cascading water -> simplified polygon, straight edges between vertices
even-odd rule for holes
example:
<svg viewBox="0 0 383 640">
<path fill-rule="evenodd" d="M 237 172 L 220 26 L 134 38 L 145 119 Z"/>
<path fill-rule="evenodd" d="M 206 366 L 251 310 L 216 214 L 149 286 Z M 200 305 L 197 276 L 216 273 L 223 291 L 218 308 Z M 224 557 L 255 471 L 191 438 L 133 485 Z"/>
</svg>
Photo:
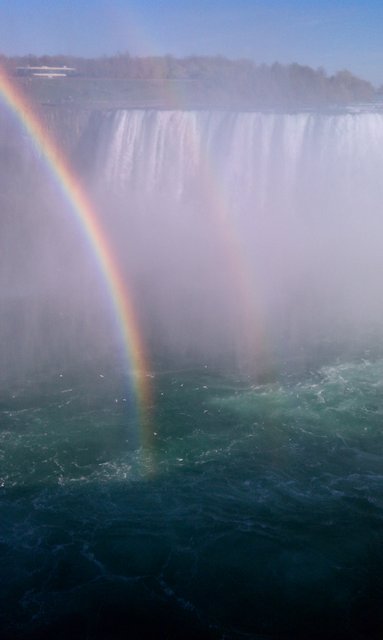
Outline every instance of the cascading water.
<svg viewBox="0 0 383 640">
<path fill-rule="evenodd" d="M 0 327 L 3 385 L 0 400 L 0 553 L 2 569 L 0 635 L 7 640 L 83 638 L 220 638 L 376 640 L 382 635 L 382 470 L 383 361 L 381 357 L 383 297 L 379 286 L 382 270 L 383 116 L 380 112 L 290 114 L 135 110 L 87 114 L 77 123 L 50 111 L 49 124 L 62 138 L 97 205 L 122 269 L 133 288 L 140 324 L 152 361 L 153 408 L 150 437 L 143 437 L 129 411 L 129 399 L 115 354 L 116 338 L 109 302 L 71 218 L 30 147 L 17 128 L 1 127 L 1 308 Z M 65 134 L 67 125 L 79 131 L 77 137 Z"/>
<path fill-rule="evenodd" d="M 356 351 L 376 345 L 381 335 L 380 319 L 383 309 L 379 274 L 383 266 L 380 242 L 383 185 L 379 178 L 382 166 L 383 116 L 379 113 L 337 114 L 281 114 L 135 110 L 95 114 L 86 120 L 81 115 L 77 142 L 72 144 L 74 159 L 92 189 L 121 263 L 133 284 L 145 336 L 158 362 L 182 358 L 184 363 L 204 364 L 259 373 L 264 366 L 274 369 L 277 359 L 308 361 L 341 350 Z M 34 361 L 43 349 L 36 328 L 43 325 L 47 304 L 60 326 L 60 317 L 64 317 L 53 351 L 57 352 L 69 325 L 73 325 L 64 351 L 82 339 L 85 351 L 99 350 L 109 321 L 100 324 L 99 287 L 92 282 L 92 267 L 64 210 L 28 144 L 15 133 L 4 137 L 4 152 L 11 160 L 2 186 L 4 255 L 2 272 L 9 286 L 3 288 L 7 294 L 27 289 L 26 280 L 34 280 L 30 289 L 45 290 L 39 305 L 30 299 L 25 311 L 23 353 L 31 351 Z M 68 319 L 74 300 L 78 298 L 72 317 L 82 318 L 76 323 Z M 48 361 L 47 331 L 41 335 Z M 50 116 L 50 127 L 61 128 Z M 9 327 L 4 325 L 3 335 L 9 336 Z M 4 356 L 9 361 L 7 338 Z M 63 130 L 58 137 L 69 138 Z M 7 321 L 14 325 L 12 313 Z M 22 307 L 22 295 L 16 306 Z"/>
<path fill-rule="evenodd" d="M 382 169 L 383 117 L 381 113 L 337 114 L 264 114 L 260 113 L 123 111 L 106 115 L 101 127 L 95 169 L 100 193 L 109 203 L 105 215 L 118 215 L 116 230 L 122 240 L 122 252 L 133 254 L 133 263 L 143 276 L 148 315 L 153 319 L 154 342 L 174 351 L 185 350 L 201 360 L 215 354 L 228 354 L 235 363 L 245 356 L 255 360 L 262 341 L 271 355 L 286 350 L 293 356 L 302 348 L 319 351 L 324 340 L 344 347 L 364 343 L 379 331 L 383 304 L 379 274 L 383 266 L 380 238 L 383 185 L 379 177 Z"/>
</svg>

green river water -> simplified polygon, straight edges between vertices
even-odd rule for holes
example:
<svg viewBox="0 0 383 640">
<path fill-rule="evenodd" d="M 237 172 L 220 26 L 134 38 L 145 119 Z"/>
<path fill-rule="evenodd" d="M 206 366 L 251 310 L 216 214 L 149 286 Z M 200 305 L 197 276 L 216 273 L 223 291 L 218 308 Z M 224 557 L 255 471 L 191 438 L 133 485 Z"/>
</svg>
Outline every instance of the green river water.
<svg viewBox="0 0 383 640">
<path fill-rule="evenodd" d="M 359 359 L 347 362 L 340 361 L 302 374 L 281 374 L 271 383 L 255 385 L 243 378 L 215 373 L 207 369 L 152 374 L 155 402 L 150 434 L 139 434 L 119 375 L 103 370 L 85 374 L 57 373 L 47 381 L 8 388 L 1 396 L 0 535 L 1 591 L 0 630 L 2 639 L 178 638 L 343 639 L 381 638 L 383 630 L 383 439 L 383 360 Z"/>
</svg>

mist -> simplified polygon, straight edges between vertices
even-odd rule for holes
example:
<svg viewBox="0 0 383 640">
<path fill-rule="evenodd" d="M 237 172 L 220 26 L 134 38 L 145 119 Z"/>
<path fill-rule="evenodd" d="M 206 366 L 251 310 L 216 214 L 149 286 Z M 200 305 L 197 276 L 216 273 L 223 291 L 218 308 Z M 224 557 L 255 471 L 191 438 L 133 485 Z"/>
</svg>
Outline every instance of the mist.
<svg viewBox="0 0 383 640">
<path fill-rule="evenodd" d="M 175 365 L 206 365 L 259 374 L 264 367 L 274 369 L 281 358 L 304 366 L 317 358 L 336 357 L 340 350 L 359 352 L 374 346 L 381 336 L 380 317 L 383 303 L 379 276 L 382 267 L 380 206 L 383 188 L 380 182 L 383 121 L 380 112 L 275 114 L 216 111 L 170 111 L 124 110 L 74 115 L 53 108 L 46 120 L 54 135 L 64 140 L 72 161 L 93 199 L 133 295 L 144 338 L 156 367 Z M 112 309 L 94 258 L 81 231 L 43 163 L 15 123 L 3 113 L 1 135 L 3 165 L 1 194 L 3 215 L 2 232 L 2 357 L 7 371 L 60 368 L 72 360 L 113 356 L 119 350 Z"/>
</svg>

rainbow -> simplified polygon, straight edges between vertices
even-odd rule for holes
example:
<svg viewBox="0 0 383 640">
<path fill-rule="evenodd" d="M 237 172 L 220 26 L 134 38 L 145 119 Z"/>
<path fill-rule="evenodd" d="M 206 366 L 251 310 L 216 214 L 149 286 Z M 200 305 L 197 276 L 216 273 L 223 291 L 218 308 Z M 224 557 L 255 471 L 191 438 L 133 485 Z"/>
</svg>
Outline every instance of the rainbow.
<svg viewBox="0 0 383 640">
<path fill-rule="evenodd" d="M 228 287 L 229 296 L 234 290 L 236 298 L 236 303 L 240 309 L 241 325 L 241 331 L 246 349 L 247 367 L 250 373 L 258 373 L 262 366 L 268 366 L 270 361 L 270 344 L 265 330 L 266 322 L 257 277 L 246 250 L 246 245 L 237 220 L 225 192 L 225 186 L 219 178 L 212 158 L 202 139 L 202 134 L 198 131 L 198 127 L 194 127 L 192 135 L 188 137 L 187 142 L 190 155 L 199 157 L 202 169 L 201 173 L 203 177 L 203 190 L 207 197 L 209 215 L 214 225 L 215 232 L 225 253 L 226 261 L 232 277 L 231 291 Z M 181 110 L 182 99 L 170 85 L 169 92 L 169 97 L 177 101 Z"/>
<path fill-rule="evenodd" d="M 79 181 L 64 156 L 47 131 L 30 103 L 16 83 L 12 81 L 4 70 L 0 66 L 0 97 L 4 103 L 15 116 L 41 156 L 64 198 L 68 203 L 96 260 L 99 270 L 103 277 L 113 305 L 130 369 L 134 372 L 133 380 L 136 409 L 140 426 L 147 422 L 151 398 L 147 361 L 133 305 L 112 250 L 108 243 L 106 235 L 94 208 Z"/>
</svg>

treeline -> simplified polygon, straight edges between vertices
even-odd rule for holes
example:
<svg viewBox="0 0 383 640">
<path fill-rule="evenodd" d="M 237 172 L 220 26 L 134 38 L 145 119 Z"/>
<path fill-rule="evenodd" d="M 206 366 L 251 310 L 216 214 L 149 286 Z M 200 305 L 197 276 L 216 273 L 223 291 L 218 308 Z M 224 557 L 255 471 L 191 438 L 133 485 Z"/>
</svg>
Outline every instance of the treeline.
<svg viewBox="0 0 383 640">
<path fill-rule="evenodd" d="M 228 100 L 251 104 L 331 104 L 373 100 L 375 95 L 375 89 L 370 83 L 355 76 L 345 69 L 329 76 L 322 68 L 315 69 L 297 63 L 286 65 L 275 63 L 271 65 L 257 64 L 249 59 L 231 60 L 224 57 L 191 56 L 183 58 L 178 58 L 168 55 L 159 57 L 136 57 L 125 53 L 97 58 L 83 58 L 67 56 L 28 56 L 8 58 L 2 55 L 2 63 L 14 74 L 17 66 L 59 66 L 63 65 L 74 67 L 78 76 L 90 78 L 111 78 L 129 80 L 162 81 L 191 81 L 209 98 L 219 100 Z"/>
</svg>

